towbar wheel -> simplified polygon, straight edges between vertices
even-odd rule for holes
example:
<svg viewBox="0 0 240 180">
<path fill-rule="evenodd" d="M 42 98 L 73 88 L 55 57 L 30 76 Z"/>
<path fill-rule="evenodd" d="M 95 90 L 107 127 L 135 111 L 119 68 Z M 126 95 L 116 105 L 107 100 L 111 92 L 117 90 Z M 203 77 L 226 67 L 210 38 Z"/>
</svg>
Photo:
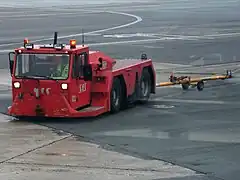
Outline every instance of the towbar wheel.
<svg viewBox="0 0 240 180">
<path fill-rule="evenodd" d="M 204 88 L 204 82 L 202 81 L 200 81 L 197 83 L 197 87 L 198 91 L 202 91 Z"/>
<path fill-rule="evenodd" d="M 184 83 L 183 85 L 182 83 L 182 89 L 184 90 L 188 90 L 190 85 L 188 83 Z"/>
</svg>

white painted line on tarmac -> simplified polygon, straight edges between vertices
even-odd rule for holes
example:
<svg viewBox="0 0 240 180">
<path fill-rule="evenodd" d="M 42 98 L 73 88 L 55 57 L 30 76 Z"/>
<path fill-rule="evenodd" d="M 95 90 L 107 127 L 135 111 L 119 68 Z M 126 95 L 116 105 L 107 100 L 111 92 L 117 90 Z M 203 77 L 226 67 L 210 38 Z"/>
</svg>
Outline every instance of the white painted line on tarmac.
<svg viewBox="0 0 240 180">
<path fill-rule="evenodd" d="M 8 53 L 13 51 L 13 49 L 7 49 L 3 50 L 0 50 L 0 53 Z"/>
<path fill-rule="evenodd" d="M 95 43 L 90 44 L 86 44 L 86 45 L 91 46 L 104 46 L 109 45 L 126 44 L 144 42 L 154 42 L 170 40 L 198 40 L 197 38 L 201 39 L 205 37 L 221 37 L 232 36 L 230 37 L 237 35 L 235 36 L 240 36 L 240 33 L 230 33 L 226 34 L 210 35 L 201 36 L 197 37 L 187 36 L 181 36 L 173 35 L 177 37 L 169 37 L 156 38 L 137 40 L 118 41 L 111 42 Z M 139 17 L 136 21 L 130 22 L 132 23 L 125 24 L 118 26 L 113 27 L 100 30 L 93 31 L 85 33 L 86 35 L 90 35 L 95 34 L 106 31 L 117 29 L 129 26 L 137 23 L 143 20 Z M 78 33 L 80 34 L 74 34 L 63 36 L 59 36 L 59 39 L 62 39 L 70 37 L 79 36 L 83 34 Z M 1 44 L 0 47 L 14 45 L 19 44 L 23 44 L 21 43 L 9 43 L 7 44 Z M 34 40 L 31 42 L 38 42 L 42 41 L 51 40 L 54 38 L 47 38 L 45 39 Z M 0 53 L 3 53 L 13 51 L 11 50 L 6 49 L 4 50 L 0 50 Z"/>
<path fill-rule="evenodd" d="M 128 130 L 122 130 L 108 131 L 96 133 L 93 133 L 94 136 L 111 136 L 120 137 L 141 138 L 147 138 L 166 139 L 179 138 L 183 140 L 195 141 L 206 142 L 213 142 L 232 143 L 240 143 L 240 135 L 235 133 L 224 133 L 224 134 L 220 132 L 207 132 L 209 131 L 203 132 L 205 131 L 199 132 L 181 132 L 178 134 L 165 131 L 155 131 L 151 129 L 130 129 Z"/>
<path fill-rule="evenodd" d="M 198 3 L 187 0 L 170 1 L 168 0 L 161 0 L 159 4 L 150 4 L 138 5 L 138 3 L 132 3 L 132 4 L 116 6 L 116 5 L 111 6 L 112 10 L 113 9 L 129 10 L 130 9 L 138 11 L 139 10 L 145 10 L 148 8 L 161 10 L 161 11 L 166 9 L 167 10 L 173 10 L 171 11 L 178 9 L 184 10 L 193 9 L 199 9 L 213 7 L 215 8 L 225 6 L 231 4 L 229 5 L 237 4 L 238 2 L 238 0 L 229 0 L 226 2 L 217 1 L 211 2 L 207 2 L 207 4 L 202 3 Z M 104 6 L 105 7 L 100 6 L 101 7 L 91 7 L 91 9 L 102 9 L 106 7 Z M 57 9 L 65 9 L 61 7 L 60 7 Z"/>
<path fill-rule="evenodd" d="M 200 104 L 209 104 L 224 105 L 240 105 L 240 102 L 223 101 L 205 100 L 199 100 L 183 99 L 169 99 L 157 98 L 150 101 L 155 102 L 170 102 L 185 103 Z"/>
<path fill-rule="evenodd" d="M 111 45 L 124 44 L 128 44 L 132 43 L 135 44 L 133 43 L 146 42 L 154 42 L 166 40 L 165 38 L 161 38 L 157 39 L 149 39 L 137 40 L 133 40 L 121 41 L 109 42 L 97 43 L 87 44 L 90 46 L 100 46 Z"/>
<path fill-rule="evenodd" d="M 152 39 L 136 40 L 121 41 L 107 42 L 99 43 L 85 44 L 91 47 L 92 46 L 106 46 L 110 45 L 125 44 L 133 43 L 146 42 L 153 42 L 162 41 L 165 39 L 163 38 L 161 39 Z M 13 51 L 13 49 L 3 49 L 5 50 L 0 50 L 0 53 L 4 53 Z M 7 44 L 7 46 L 11 45 L 15 45 L 16 43 L 15 43 L 11 43 Z M 0 47 L 3 46 L 5 45 L 0 45 Z M 23 44 L 21 43 L 17 43 L 18 44 Z"/>
<path fill-rule="evenodd" d="M 231 73 L 236 73 L 240 71 L 240 69 L 236 69 L 236 70 Z"/>
<path fill-rule="evenodd" d="M 188 67 L 192 67 L 192 65 L 179 64 L 169 63 L 165 63 L 153 62 L 154 64 L 154 66 L 171 66 L 172 68 L 172 66 L 176 67 L 180 67 L 184 68 Z"/>
<path fill-rule="evenodd" d="M 33 37 L 28 37 L 28 39 L 32 40 L 37 39 L 44 38 L 44 36 L 31 36 Z M 21 37 L 11 37 L 11 41 L 15 40 L 16 41 L 21 41 L 24 39 Z M 9 38 L 5 37 L 0 37 L 0 41 L 9 41 Z M 99 34 L 95 33 L 97 34 L 89 34 L 84 36 L 101 36 L 100 32 Z M 79 29 L 78 28 L 80 27 L 78 26 L 71 26 L 71 28 Z M 26 31 L 25 30 L 20 30 L 17 32 L 21 33 Z M 67 29 L 70 27 L 59 27 L 62 29 Z M 1 31 L 1 32 L 3 35 L 5 31 Z M 31 30 L 33 29 L 29 29 L 27 30 Z M 41 31 L 40 29 L 39 31 Z"/>
<path fill-rule="evenodd" d="M 1 15 L 0 13 L 0 18 L 17 18 L 16 20 L 18 20 L 18 18 L 28 17 L 39 17 L 54 16 L 69 15 L 83 15 L 87 14 L 86 12 L 82 13 L 82 14 L 78 12 L 66 13 L 58 12 L 60 13 L 50 13 L 34 14 L 29 14 L 25 13 L 27 14 L 9 15 Z"/>
<path fill-rule="evenodd" d="M 129 23 L 124 24 L 108 28 L 98 30 L 87 32 L 83 33 L 87 35 L 90 34 L 94 34 L 102 32 L 124 28 L 138 23 L 142 21 L 142 18 L 139 16 L 132 14 L 122 12 L 108 11 L 91 11 L 94 13 L 98 12 L 99 13 L 106 13 L 120 15 L 131 17 L 135 18 L 135 20 Z M 75 33 L 77 34 L 72 34 L 64 36 L 59 36 L 58 39 L 63 39 L 67 38 L 74 37 L 82 36 L 82 33 Z M 50 40 L 53 40 L 53 37 L 51 37 L 49 38 L 40 39 L 36 40 L 30 42 L 38 42 Z M 20 43 L 15 43 L 1 44 L 0 47 L 9 46 L 13 45 L 22 44 L 22 42 L 18 42 Z"/>
<path fill-rule="evenodd" d="M 123 38 L 140 37 L 144 37 L 161 38 L 178 39 L 194 39 L 198 40 L 203 39 L 212 39 L 216 38 L 229 37 L 240 36 L 240 33 L 236 32 L 237 33 L 221 33 L 211 34 L 207 34 L 200 36 L 189 35 L 173 34 L 168 34 L 164 33 L 160 34 L 148 33 L 143 33 L 137 32 L 139 33 L 127 34 L 112 34 L 106 35 L 108 34 L 103 35 L 103 37 L 110 38 Z"/>
<path fill-rule="evenodd" d="M 142 40 L 122 41 L 111 42 L 97 43 L 87 44 L 85 45 L 92 46 L 105 46 L 109 45 L 124 44 L 132 43 L 147 42 L 154 42 L 162 40 L 163 39 L 146 39 Z M 0 50 L 0 53 L 4 53 L 13 51 L 13 49 L 2 49 L 4 50 Z M 10 44 L 5 44 L 6 46 L 18 44 L 23 44 L 21 43 L 8 43 Z M 1 45 L 0 46 L 0 47 L 5 45 L 3 44 Z"/>
<path fill-rule="evenodd" d="M 31 13 L 35 14 L 41 12 L 46 12 L 46 10 L 48 10 L 50 12 L 63 12 L 62 8 L 61 10 L 60 8 L 59 11 L 56 10 L 58 9 L 53 8 L 55 9 L 50 8 L 50 9 L 32 9 L 30 10 L 22 9 L 21 8 L 17 10 L 15 9 L 11 10 L 10 8 L 8 11 L 0 12 L 0 15 L 4 15 L 17 14 L 26 14 Z M 77 10 L 76 11 L 80 12 L 82 11 L 86 11 L 84 10 Z M 68 12 L 69 12 L 69 9 L 64 9 Z"/>
</svg>

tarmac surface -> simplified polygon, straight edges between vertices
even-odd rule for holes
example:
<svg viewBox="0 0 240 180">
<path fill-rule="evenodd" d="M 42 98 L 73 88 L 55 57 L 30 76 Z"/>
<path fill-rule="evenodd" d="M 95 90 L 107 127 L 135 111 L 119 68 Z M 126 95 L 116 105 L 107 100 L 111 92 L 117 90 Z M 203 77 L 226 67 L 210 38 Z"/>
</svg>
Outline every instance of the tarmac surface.
<svg viewBox="0 0 240 180">
<path fill-rule="evenodd" d="M 51 9 L 46 6 L 31 8 L 26 5 L 17 9 L 9 7 L 0 12 L 0 49 L 1 67 L 0 76 L 2 80 L 0 92 L 0 110 L 4 111 L 10 103 L 8 70 L 7 53 L 12 49 L 22 44 L 24 38 L 28 37 L 33 42 L 49 43 L 55 30 L 59 32 L 60 42 L 67 43 L 70 38 L 75 38 L 81 43 L 82 29 L 85 33 L 85 43 L 91 45 L 91 49 L 100 50 L 118 59 L 127 58 L 139 58 L 142 52 L 146 52 L 153 60 L 158 70 L 158 81 L 167 81 L 168 74 L 175 68 L 177 73 L 197 73 L 193 76 L 209 72 L 215 72 L 224 73 L 227 68 L 234 70 L 236 78 L 230 80 L 207 83 L 205 88 L 201 93 L 194 89 L 184 92 L 178 87 L 174 88 L 160 88 L 152 98 L 148 105 L 135 107 L 118 114 L 94 119 L 94 121 L 87 120 L 43 121 L 34 123 L 75 135 L 79 138 L 75 143 L 82 143 L 86 141 L 97 144 L 104 149 L 111 150 L 146 160 L 154 160 L 161 164 L 161 170 L 164 161 L 175 164 L 184 175 L 174 175 L 174 169 L 171 173 L 172 177 L 154 173 L 145 179 L 198 180 L 213 180 L 217 179 L 232 180 L 237 180 L 240 175 L 240 158 L 239 154 L 240 146 L 239 99 L 240 99 L 238 70 L 240 53 L 238 49 L 240 42 L 240 3 L 236 1 L 211 0 L 193 1 L 175 0 L 170 2 L 164 1 L 152 1 L 148 3 L 144 3 L 109 5 L 89 5 L 83 6 L 78 4 L 73 7 L 65 8 L 60 5 Z M 28 158 L 24 156 L 16 159 L 15 163 L 21 164 L 23 158 L 28 165 L 32 163 L 36 165 L 43 164 L 42 157 Z M 14 168 L 14 163 L 9 162 L 11 166 L 5 164 L 5 168 Z M 216 66 L 208 65 L 216 63 L 227 63 Z M 7 125 L 11 130 L 16 125 Z M 55 160 L 60 164 L 66 162 Z M 26 156 L 34 157 L 28 154 L 26 149 Z M 9 132 L 7 138 L 11 138 Z M 68 147 L 72 145 L 62 145 Z"/>
</svg>

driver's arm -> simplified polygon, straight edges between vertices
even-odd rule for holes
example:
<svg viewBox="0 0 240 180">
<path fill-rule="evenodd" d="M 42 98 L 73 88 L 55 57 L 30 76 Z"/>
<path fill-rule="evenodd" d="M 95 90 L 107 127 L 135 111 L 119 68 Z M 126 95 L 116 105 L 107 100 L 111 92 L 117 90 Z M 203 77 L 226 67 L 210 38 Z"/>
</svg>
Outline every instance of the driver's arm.
<svg viewBox="0 0 240 180">
<path fill-rule="evenodd" d="M 68 77 L 69 65 L 68 64 L 66 65 L 65 66 L 62 72 L 62 76 L 60 77 L 67 78 Z"/>
</svg>

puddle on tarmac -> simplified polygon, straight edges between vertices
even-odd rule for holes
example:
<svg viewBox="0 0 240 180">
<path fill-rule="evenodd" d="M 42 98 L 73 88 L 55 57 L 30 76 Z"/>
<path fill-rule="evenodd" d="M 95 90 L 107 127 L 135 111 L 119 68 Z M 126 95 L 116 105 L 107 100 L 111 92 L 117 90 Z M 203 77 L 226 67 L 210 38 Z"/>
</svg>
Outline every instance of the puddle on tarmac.
<svg viewBox="0 0 240 180">
<path fill-rule="evenodd" d="M 171 109 L 175 107 L 176 106 L 170 105 L 152 105 L 149 107 L 156 109 Z"/>
</svg>

